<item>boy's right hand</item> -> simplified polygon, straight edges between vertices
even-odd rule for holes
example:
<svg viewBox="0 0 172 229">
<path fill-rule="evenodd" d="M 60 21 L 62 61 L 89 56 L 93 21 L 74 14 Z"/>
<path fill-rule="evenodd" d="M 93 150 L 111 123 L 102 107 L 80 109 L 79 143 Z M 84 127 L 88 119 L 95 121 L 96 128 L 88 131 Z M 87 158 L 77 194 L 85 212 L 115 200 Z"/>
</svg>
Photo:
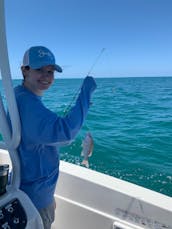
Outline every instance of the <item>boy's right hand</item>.
<svg viewBox="0 0 172 229">
<path fill-rule="evenodd" d="M 91 94 L 97 87 L 97 85 L 94 78 L 91 76 L 86 76 L 83 82 L 82 88 L 83 87 L 85 87 L 87 91 L 88 90 L 89 90 Z"/>
</svg>

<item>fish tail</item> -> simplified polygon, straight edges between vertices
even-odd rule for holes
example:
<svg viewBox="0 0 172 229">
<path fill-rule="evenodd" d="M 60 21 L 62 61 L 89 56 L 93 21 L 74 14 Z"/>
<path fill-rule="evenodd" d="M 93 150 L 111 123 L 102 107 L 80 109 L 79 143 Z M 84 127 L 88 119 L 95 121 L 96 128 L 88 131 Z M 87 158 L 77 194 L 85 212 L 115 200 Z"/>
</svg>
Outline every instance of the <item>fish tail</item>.
<svg viewBox="0 0 172 229">
<path fill-rule="evenodd" d="M 91 157 L 92 155 L 92 150 L 88 153 L 88 157 Z"/>
<path fill-rule="evenodd" d="M 89 164 L 88 160 L 83 160 L 81 163 L 81 165 L 84 165 L 85 167 L 89 168 Z"/>
</svg>

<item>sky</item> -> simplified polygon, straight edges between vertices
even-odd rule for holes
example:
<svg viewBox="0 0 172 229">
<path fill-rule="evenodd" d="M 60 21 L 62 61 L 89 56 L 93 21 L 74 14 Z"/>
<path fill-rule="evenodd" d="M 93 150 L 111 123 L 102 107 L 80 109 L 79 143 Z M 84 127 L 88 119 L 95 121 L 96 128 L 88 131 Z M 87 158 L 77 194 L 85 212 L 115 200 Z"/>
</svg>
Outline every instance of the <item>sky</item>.
<svg viewBox="0 0 172 229">
<path fill-rule="evenodd" d="M 13 0 L 5 0 L 6 30 L 9 56 L 12 78 L 22 78 L 20 68 L 24 52 L 31 46 L 40 45 L 48 47 L 55 55 L 56 61 L 63 69 L 63 73 L 56 76 L 63 78 L 83 78 L 89 73 L 95 77 L 132 77 L 165 76 L 172 76 L 172 0 Z"/>
</svg>

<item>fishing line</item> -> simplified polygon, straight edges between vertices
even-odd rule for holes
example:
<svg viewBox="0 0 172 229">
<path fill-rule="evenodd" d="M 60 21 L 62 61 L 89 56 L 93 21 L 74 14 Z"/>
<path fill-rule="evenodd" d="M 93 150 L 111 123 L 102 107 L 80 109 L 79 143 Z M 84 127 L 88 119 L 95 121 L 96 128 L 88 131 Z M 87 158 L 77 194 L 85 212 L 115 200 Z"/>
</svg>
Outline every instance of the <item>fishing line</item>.
<svg viewBox="0 0 172 229">
<path fill-rule="evenodd" d="M 68 112 L 72 106 L 72 105 L 76 99 L 81 89 L 82 85 L 81 84 L 81 88 L 80 86 L 79 88 L 74 95 L 72 99 L 70 104 L 66 107 L 63 113 L 64 115 L 65 116 Z M 87 74 L 88 77 L 97 63 L 99 59 L 105 50 L 105 48 L 102 48 L 99 54 L 96 58 L 92 65 L 91 65 L 90 69 Z"/>
<path fill-rule="evenodd" d="M 102 48 L 102 49 L 97 57 L 91 67 L 87 74 L 87 76 L 89 76 L 96 64 L 101 56 L 105 50 L 105 48 Z"/>
</svg>

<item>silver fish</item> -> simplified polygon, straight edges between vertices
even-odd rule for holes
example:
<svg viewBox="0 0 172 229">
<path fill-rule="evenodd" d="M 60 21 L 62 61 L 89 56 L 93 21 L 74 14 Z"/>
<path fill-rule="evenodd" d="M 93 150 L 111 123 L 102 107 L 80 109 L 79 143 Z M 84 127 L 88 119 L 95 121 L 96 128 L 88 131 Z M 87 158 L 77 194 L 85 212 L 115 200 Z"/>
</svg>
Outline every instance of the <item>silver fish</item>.
<svg viewBox="0 0 172 229">
<path fill-rule="evenodd" d="M 81 165 L 83 165 L 87 167 L 87 168 L 89 167 L 88 156 L 89 158 L 92 154 L 94 146 L 94 142 L 90 132 L 88 132 L 85 137 L 83 141 L 82 140 L 82 145 L 80 146 L 84 147 L 82 149 L 81 156 L 83 156 L 84 157 L 82 163 L 81 161 Z"/>
</svg>

